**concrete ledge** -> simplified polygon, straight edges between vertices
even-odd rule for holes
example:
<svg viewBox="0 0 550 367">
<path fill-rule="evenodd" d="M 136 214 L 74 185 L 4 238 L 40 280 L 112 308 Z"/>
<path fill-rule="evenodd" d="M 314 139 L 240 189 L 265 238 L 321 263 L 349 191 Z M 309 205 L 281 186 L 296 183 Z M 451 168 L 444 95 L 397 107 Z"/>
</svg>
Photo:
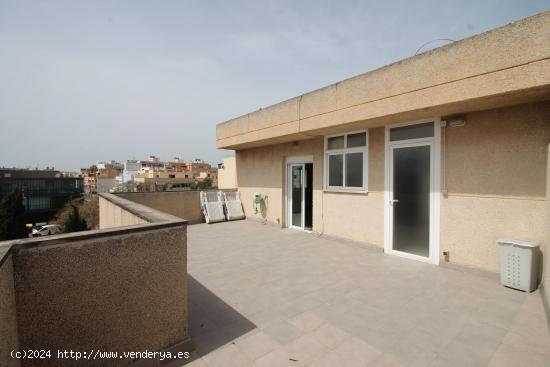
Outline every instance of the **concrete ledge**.
<svg viewBox="0 0 550 367">
<path fill-rule="evenodd" d="M 187 292 L 187 221 L 180 218 L 110 194 L 100 194 L 102 200 L 131 218 L 140 218 L 137 224 L 43 237 L 29 238 L 0 242 L 0 269 L 13 269 L 13 278 L 18 329 L 18 341 L 22 348 L 37 349 L 47 346 L 60 348 L 64 346 L 77 350 L 99 349 L 120 351 L 141 350 L 180 352 L 188 352 L 193 349 L 188 335 Z M 58 361 L 41 365 L 78 365 L 73 361 Z M 132 361 L 118 360 L 108 364 L 115 366 L 131 365 Z M 157 359 L 151 365 L 164 365 L 170 361 Z M 38 365 L 39 360 L 27 361 L 29 366 Z M 3 356 L 0 365 L 9 365 Z"/>
<path fill-rule="evenodd" d="M 132 202 L 143 205 L 151 209 L 157 210 L 165 214 L 169 214 L 173 216 L 187 220 L 189 224 L 196 224 L 205 222 L 204 216 L 200 204 L 200 190 L 186 190 L 184 191 L 168 191 L 146 192 L 137 192 L 119 193 L 115 194 L 116 197 L 123 198 Z M 235 189 L 217 189 L 213 190 L 204 190 L 207 191 L 215 192 L 218 191 L 231 192 L 238 191 Z"/>
<path fill-rule="evenodd" d="M 128 200 L 116 195 L 105 193 L 103 193 L 98 195 L 105 199 L 127 211 L 143 219 L 148 222 L 178 221 L 182 221 L 183 219 L 160 211 L 144 205 Z"/>
</svg>

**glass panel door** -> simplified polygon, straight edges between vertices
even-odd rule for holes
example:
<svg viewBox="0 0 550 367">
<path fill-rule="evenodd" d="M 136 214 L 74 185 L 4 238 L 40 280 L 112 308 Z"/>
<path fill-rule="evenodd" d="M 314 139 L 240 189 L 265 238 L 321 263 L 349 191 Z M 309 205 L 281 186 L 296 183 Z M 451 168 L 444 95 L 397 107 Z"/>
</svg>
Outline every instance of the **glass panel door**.
<svg viewBox="0 0 550 367">
<path fill-rule="evenodd" d="M 419 146 L 392 147 L 393 152 L 392 173 L 392 189 L 393 197 L 391 202 L 393 214 L 392 233 L 393 250 L 404 252 L 424 257 L 429 257 L 430 239 L 430 167 L 431 145 L 421 145 Z"/>
<path fill-rule="evenodd" d="M 291 226 L 303 228 L 303 214 L 304 184 L 304 164 L 292 164 L 291 167 L 291 214 Z"/>
</svg>

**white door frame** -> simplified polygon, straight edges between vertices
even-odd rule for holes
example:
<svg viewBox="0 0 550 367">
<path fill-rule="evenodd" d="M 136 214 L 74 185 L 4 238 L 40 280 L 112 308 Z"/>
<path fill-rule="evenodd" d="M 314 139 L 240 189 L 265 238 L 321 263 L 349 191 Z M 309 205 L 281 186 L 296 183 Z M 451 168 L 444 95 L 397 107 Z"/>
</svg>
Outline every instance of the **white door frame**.
<svg viewBox="0 0 550 367">
<path fill-rule="evenodd" d="M 285 211 L 286 227 L 306 231 L 305 226 L 305 164 L 309 163 L 313 164 L 313 156 L 295 156 L 286 158 L 286 167 L 285 172 L 286 176 L 285 199 L 286 206 Z M 292 176 L 291 171 L 294 165 L 302 165 L 302 193 L 301 212 L 302 220 L 301 219 L 302 227 L 292 225 Z"/>
<path fill-rule="evenodd" d="M 390 254 L 439 265 L 440 239 L 440 185 L 441 135 L 441 122 L 440 118 L 433 118 L 424 120 L 395 124 L 386 126 L 385 131 L 385 180 L 384 203 L 384 251 Z M 421 146 L 424 145 L 430 145 L 430 193 L 429 256 L 425 257 L 399 251 L 393 249 L 393 210 L 391 204 L 391 200 L 393 200 L 393 179 L 391 166 L 393 162 L 393 148 L 398 147 L 404 147 Z M 434 137 L 427 138 L 403 140 L 390 142 L 389 137 L 390 129 L 392 128 L 424 123 L 434 122 Z"/>
</svg>

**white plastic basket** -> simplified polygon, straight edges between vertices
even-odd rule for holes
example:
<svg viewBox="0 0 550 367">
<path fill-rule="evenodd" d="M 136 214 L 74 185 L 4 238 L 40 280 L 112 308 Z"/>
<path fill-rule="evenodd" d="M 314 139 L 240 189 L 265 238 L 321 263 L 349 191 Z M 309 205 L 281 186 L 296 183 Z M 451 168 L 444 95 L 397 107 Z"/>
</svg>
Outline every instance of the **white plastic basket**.
<svg viewBox="0 0 550 367">
<path fill-rule="evenodd" d="M 537 288 L 539 253 L 538 244 L 531 241 L 508 239 L 502 239 L 497 241 L 499 246 L 500 258 L 500 276 L 502 285 L 527 292 L 531 292 Z"/>
</svg>

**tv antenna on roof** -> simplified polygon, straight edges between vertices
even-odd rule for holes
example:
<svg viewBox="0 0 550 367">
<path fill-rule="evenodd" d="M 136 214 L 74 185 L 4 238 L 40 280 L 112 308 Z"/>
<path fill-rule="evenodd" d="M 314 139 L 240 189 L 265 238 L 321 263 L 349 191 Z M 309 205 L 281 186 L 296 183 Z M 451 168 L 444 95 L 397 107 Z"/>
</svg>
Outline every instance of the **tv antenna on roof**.
<svg viewBox="0 0 550 367">
<path fill-rule="evenodd" d="M 414 55 L 415 56 L 426 46 L 431 43 L 438 41 L 444 41 L 452 43 L 456 42 L 455 40 L 444 38 L 436 38 L 438 39 L 433 39 L 421 45 L 416 51 Z"/>
</svg>

